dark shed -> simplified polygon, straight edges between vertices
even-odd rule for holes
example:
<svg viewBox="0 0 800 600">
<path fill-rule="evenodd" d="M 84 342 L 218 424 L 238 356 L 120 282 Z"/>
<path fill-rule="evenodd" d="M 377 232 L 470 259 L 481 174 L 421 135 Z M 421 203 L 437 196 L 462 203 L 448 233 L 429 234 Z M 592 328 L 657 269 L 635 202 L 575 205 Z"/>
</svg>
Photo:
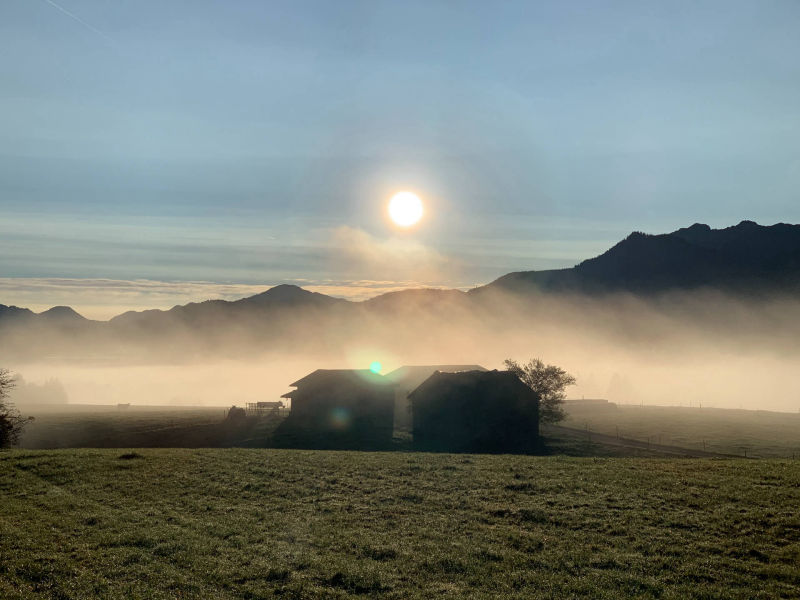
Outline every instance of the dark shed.
<svg viewBox="0 0 800 600">
<path fill-rule="evenodd" d="M 539 397 L 512 372 L 496 371 L 472 371 L 456 373 L 436 372 L 409 395 L 413 412 L 413 434 L 415 446 L 423 450 L 454 452 L 525 453 L 535 452 L 539 446 Z"/>
</svg>

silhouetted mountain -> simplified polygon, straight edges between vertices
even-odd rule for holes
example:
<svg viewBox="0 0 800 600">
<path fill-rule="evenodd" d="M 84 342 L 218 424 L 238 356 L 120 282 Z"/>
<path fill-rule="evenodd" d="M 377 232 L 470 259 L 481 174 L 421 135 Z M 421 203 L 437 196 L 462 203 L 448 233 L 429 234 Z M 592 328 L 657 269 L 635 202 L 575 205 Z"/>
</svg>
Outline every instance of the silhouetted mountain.
<svg viewBox="0 0 800 600">
<path fill-rule="evenodd" d="M 188 356 L 192 353 L 204 353 L 211 350 L 223 353 L 236 354 L 245 348 L 262 347 L 278 342 L 288 351 L 307 340 L 296 335 L 299 330 L 323 330 L 327 324 L 342 318 L 339 307 L 350 307 L 353 303 L 308 291 L 293 285 L 279 285 L 257 295 L 233 301 L 213 300 L 176 306 L 167 311 L 153 310 L 123 313 L 109 321 L 109 333 L 131 342 L 147 346 L 153 342 L 167 342 Z"/>
<path fill-rule="evenodd" d="M 5 357 L 26 358 L 30 359 L 52 354 L 68 346 L 76 347 L 82 344 L 86 346 L 94 346 L 97 339 L 96 335 L 102 333 L 108 323 L 88 320 L 69 307 L 61 306 L 55 307 L 38 314 L 24 308 L 0 305 L 0 352 Z"/>
<path fill-rule="evenodd" d="M 0 324 L 10 325 L 35 323 L 38 324 L 53 324 L 82 323 L 87 322 L 87 319 L 69 307 L 65 306 L 57 306 L 37 314 L 29 309 L 12 306 L 7 306 L 0 304 Z"/>
<path fill-rule="evenodd" d="M 37 315 L 40 320 L 44 320 L 61 323 L 81 323 L 88 320 L 70 307 L 66 306 L 56 306 L 45 311 Z"/>
<path fill-rule="evenodd" d="M 308 291 L 294 285 L 279 285 L 256 295 L 233 301 L 219 300 L 212 300 L 175 306 L 167 311 L 156 310 L 130 311 L 112 318 L 110 322 L 116 326 L 124 326 L 150 324 L 162 325 L 168 323 L 201 324 L 205 321 L 228 318 L 234 316 L 255 315 L 278 311 L 321 310 L 348 302 L 347 301 Z"/>
<path fill-rule="evenodd" d="M 307 307 L 312 306 L 319 308 L 341 304 L 343 300 L 315 292 L 311 292 L 295 285 L 283 284 L 269 289 L 259 294 L 239 300 L 234 302 L 234 304 L 255 304 L 261 306 L 303 306 Z"/>
<path fill-rule="evenodd" d="M 365 301 L 361 303 L 363 308 L 374 313 L 391 313 L 395 314 L 434 310 L 434 311 L 449 310 L 454 306 L 465 304 L 469 301 L 467 294 L 459 290 L 445 289 L 427 289 L 411 289 L 385 293 Z"/>
<path fill-rule="evenodd" d="M 743 221 L 735 226 L 718 230 L 699 223 L 668 234 L 654 235 L 635 232 L 600 256 L 586 260 L 571 269 L 509 273 L 485 287 L 474 290 L 498 289 L 519 292 L 534 290 L 562 292 L 626 292 L 647 294 L 672 290 L 710 288 L 743 293 L 770 293 L 779 291 L 800 292 L 800 225 L 777 224 L 772 226 L 761 226 L 751 221 Z"/>
<path fill-rule="evenodd" d="M 8 306 L 0 304 L 0 324 L 4 323 L 29 321 L 35 318 L 37 314 L 26 308 L 22 308 L 15 306 Z"/>
</svg>

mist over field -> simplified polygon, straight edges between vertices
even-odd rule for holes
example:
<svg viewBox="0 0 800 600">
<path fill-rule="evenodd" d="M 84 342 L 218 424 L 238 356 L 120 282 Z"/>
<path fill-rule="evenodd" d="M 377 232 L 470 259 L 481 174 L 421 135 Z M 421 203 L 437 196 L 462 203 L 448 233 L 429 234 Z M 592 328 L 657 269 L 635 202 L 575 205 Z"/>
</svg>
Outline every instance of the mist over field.
<svg viewBox="0 0 800 600">
<path fill-rule="evenodd" d="M 676 292 L 646 298 L 617 294 L 590 297 L 564 294 L 519 295 L 486 289 L 471 294 L 448 290 L 416 290 L 387 294 L 359 304 L 315 295 L 314 302 L 288 303 L 267 308 L 249 305 L 232 312 L 226 304 L 202 303 L 168 311 L 129 314 L 108 322 L 69 323 L 54 327 L 7 329 L 2 337 L 4 364 L 33 383 L 55 378 L 64 384 L 71 404 L 228 405 L 279 398 L 297 378 L 317 368 L 367 368 L 372 361 L 381 361 L 384 373 L 405 364 L 476 364 L 499 369 L 506 357 L 522 361 L 537 356 L 576 375 L 579 384 L 569 389 L 569 397 L 604 398 L 621 403 L 707 406 L 796 412 L 800 406 L 800 378 L 795 369 L 800 353 L 800 301 L 789 297 L 743 298 L 710 291 Z"/>
</svg>

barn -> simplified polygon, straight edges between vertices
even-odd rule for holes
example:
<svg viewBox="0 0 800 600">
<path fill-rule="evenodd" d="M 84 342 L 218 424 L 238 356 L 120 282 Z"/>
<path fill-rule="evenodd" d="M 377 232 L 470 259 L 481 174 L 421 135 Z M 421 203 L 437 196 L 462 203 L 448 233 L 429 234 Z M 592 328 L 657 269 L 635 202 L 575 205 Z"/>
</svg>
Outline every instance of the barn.
<svg viewBox="0 0 800 600">
<path fill-rule="evenodd" d="M 409 433 L 412 428 L 412 415 L 408 395 L 427 379 L 437 371 L 451 373 L 467 371 L 487 371 L 484 367 L 477 365 L 405 365 L 396 369 L 384 376 L 395 385 L 394 430 L 398 433 L 402 432 Z"/>
<path fill-rule="evenodd" d="M 421 450 L 452 452 L 503 453 L 533 453 L 539 448 L 539 396 L 512 373 L 507 371 L 475 371 L 453 373 L 435 372 L 409 395 L 412 411 L 414 446 Z"/>
<path fill-rule="evenodd" d="M 391 443 L 393 425 L 394 385 L 382 376 L 369 370 L 337 370 L 319 369 L 291 384 L 295 389 L 281 396 L 291 400 L 291 412 L 275 432 L 276 445 L 293 447 L 367 449 L 388 448 Z"/>
</svg>

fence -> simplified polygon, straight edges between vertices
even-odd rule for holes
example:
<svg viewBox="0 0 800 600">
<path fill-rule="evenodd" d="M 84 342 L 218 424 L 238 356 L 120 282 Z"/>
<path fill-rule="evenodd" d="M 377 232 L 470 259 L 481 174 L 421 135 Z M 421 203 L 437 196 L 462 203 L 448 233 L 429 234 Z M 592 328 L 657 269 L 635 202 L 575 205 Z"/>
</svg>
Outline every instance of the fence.
<svg viewBox="0 0 800 600">
<path fill-rule="evenodd" d="M 290 411 L 289 407 L 285 406 L 282 402 L 257 402 L 253 403 L 246 403 L 246 413 L 248 417 L 282 416 L 288 415 Z"/>
</svg>

